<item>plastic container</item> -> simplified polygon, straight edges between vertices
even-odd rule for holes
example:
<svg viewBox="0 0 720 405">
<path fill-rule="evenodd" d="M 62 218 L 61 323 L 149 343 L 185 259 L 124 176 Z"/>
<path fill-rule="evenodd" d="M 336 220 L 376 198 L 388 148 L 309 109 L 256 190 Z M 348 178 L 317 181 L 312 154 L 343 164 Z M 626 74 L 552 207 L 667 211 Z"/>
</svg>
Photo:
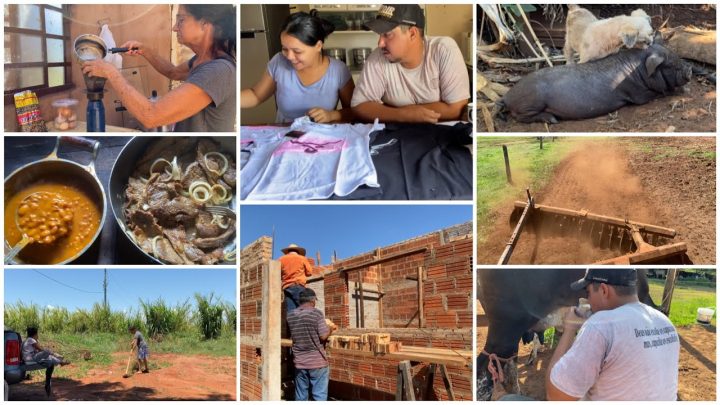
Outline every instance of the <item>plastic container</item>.
<svg viewBox="0 0 720 405">
<path fill-rule="evenodd" d="M 712 319 L 715 312 L 715 310 L 711 308 L 698 308 L 697 313 L 697 319 L 696 317 L 697 322 L 701 323 L 702 324 L 710 324 Z"/>
<path fill-rule="evenodd" d="M 78 99 L 59 99 L 52 102 L 52 106 L 55 112 L 54 125 L 57 130 L 71 130 L 77 128 L 77 113 Z"/>
</svg>

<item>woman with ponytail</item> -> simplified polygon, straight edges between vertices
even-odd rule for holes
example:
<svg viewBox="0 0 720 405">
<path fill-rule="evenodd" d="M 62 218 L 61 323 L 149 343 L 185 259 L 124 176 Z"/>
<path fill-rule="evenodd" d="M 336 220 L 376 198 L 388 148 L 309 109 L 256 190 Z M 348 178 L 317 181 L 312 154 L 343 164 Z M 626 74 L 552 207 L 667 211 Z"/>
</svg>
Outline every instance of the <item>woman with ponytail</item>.
<svg viewBox="0 0 720 405">
<path fill-rule="evenodd" d="M 147 129 L 175 123 L 174 132 L 235 132 L 236 123 L 236 7 L 229 4 L 188 4 L 178 6 L 174 28 L 179 43 L 190 48 L 195 54 L 191 59 L 176 66 L 159 55 L 159 51 L 136 41 L 128 41 L 120 46 L 132 49 L 124 55 L 144 57 L 156 71 L 172 80 L 180 80 L 184 83 L 172 90 L 155 102 L 151 102 L 131 85 L 114 66 L 101 60 L 83 63 L 83 72 L 95 77 L 105 77 L 129 112 Z"/>
<path fill-rule="evenodd" d="M 342 61 L 324 55 L 323 50 L 324 41 L 334 30 L 334 26 L 329 22 L 318 17 L 314 9 L 310 14 L 303 12 L 292 13 L 282 26 L 280 35 L 282 50 L 271 59 L 265 72 L 258 82 L 251 88 L 241 90 L 241 108 L 252 108 L 264 102 L 274 94 L 278 109 L 276 122 L 285 123 L 306 115 L 318 123 L 343 122 L 352 122 L 350 103 L 354 88 L 354 84 L 348 68 Z M 337 111 L 338 99 L 343 107 Z"/>
</svg>

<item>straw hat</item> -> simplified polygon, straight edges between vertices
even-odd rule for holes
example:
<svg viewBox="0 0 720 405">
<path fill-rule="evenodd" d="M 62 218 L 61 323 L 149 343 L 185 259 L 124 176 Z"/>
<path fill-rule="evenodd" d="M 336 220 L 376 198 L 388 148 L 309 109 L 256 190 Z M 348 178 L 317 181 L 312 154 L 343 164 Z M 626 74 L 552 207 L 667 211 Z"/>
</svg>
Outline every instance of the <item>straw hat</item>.
<svg viewBox="0 0 720 405">
<path fill-rule="evenodd" d="M 284 254 L 288 254 L 290 251 L 294 251 L 303 256 L 305 256 L 306 252 L 305 248 L 303 248 L 295 244 L 290 244 L 289 246 L 281 250 Z"/>
</svg>

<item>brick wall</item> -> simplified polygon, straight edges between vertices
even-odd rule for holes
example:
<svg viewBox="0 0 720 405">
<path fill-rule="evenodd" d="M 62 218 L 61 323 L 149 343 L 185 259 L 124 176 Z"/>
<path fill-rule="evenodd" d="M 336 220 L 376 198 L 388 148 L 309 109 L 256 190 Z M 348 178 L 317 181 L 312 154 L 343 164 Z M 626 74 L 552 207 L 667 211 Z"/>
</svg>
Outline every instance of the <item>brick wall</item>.
<svg viewBox="0 0 720 405">
<path fill-rule="evenodd" d="M 357 305 L 349 291 L 354 286 L 358 276 L 357 271 L 345 272 L 339 270 L 370 261 L 419 248 L 426 248 L 425 251 L 406 255 L 363 269 L 362 283 L 372 284 L 385 293 L 382 300 L 382 329 L 375 329 L 391 333 L 394 340 L 413 346 L 472 350 L 472 222 L 460 225 L 384 247 L 324 266 L 315 266 L 313 274 L 324 275 L 322 283 L 316 282 L 311 288 L 323 290 L 325 316 L 341 327 L 337 334 L 350 335 L 370 332 L 374 329 L 357 329 L 349 314 Z M 262 302 L 261 295 L 263 265 L 271 258 L 271 238 L 263 237 L 241 251 L 241 317 L 241 400 L 261 400 L 261 361 L 256 350 L 260 345 Z M 397 379 L 397 360 L 349 355 L 334 356 L 330 350 L 329 357 L 331 378 L 330 393 L 333 398 L 352 400 L 394 400 Z M 473 370 L 469 367 L 447 367 L 458 400 L 472 400 L 471 378 Z M 424 269 L 424 298 L 425 328 L 418 329 L 418 282 L 407 278 L 416 277 L 418 266 Z M 429 365 L 420 363 L 413 367 L 414 384 L 417 390 L 424 385 Z M 431 399 L 447 399 L 441 377 L 437 369 Z M 367 316 L 378 313 L 372 310 Z M 417 397 L 423 398 L 418 390 Z"/>
<path fill-rule="evenodd" d="M 263 270 L 272 256 L 272 239 L 268 237 L 262 237 L 241 250 L 240 285 L 240 314 L 239 318 L 240 330 L 240 400 L 262 400 L 261 366 L 262 362 L 260 349 L 262 342 L 261 336 L 262 330 L 262 285 L 264 274 Z"/>
<path fill-rule="evenodd" d="M 394 400 L 397 381 L 398 360 L 385 360 L 382 356 L 369 357 L 355 356 L 346 351 L 336 354 L 329 348 L 327 357 L 330 364 L 330 392 L 334 398 L 348 400 Z M 455 331 L 434 329 L 409 329 L 384 328 L 380 329 L 348 329 L 337 332 L 343 335 L 358 335 L 362 333 L 383 331 L 391 334 L 393 339 L 401 342 L 405 345 L 471 350 L 473 337 L 470 330 L 459 330 Z M 412 372 L 416 398 L 430 400 L 448 400 L 441 376 L 437 368 L 430 398 L 424 398 L 421 390 L 425 385 L 429 368 L 427 364 L 420 363 L 413 366 Z M 472 400 L 472 390 L 471 386 L 472 372 L 470 367 L 448 366 L 448 371 L 457 400 Z"/>
<path fill-rule="evenodd" d="M 392 339 L 412 346 L 472 350 L 472 222 L 460 225 L 381 248 L 336 262 L 323 268 L 325 272 L 325 314 L 342 329 L 336 333 L 342 335 L 356 335 L 374 331 L 370 329 L 357 329 L 350 321 L 350 311 L 353 307 L 348 292 L 348 283 L 352 287 L 357 280 L 357 271 L 343 272 L 339 270 L 381 258 L 426 247 L 424 252 L 409 254 L 363 269 L 363 281 L 376 284 L 385 294 L 382 300 L 383 328 L 376 330 L 392 333 Z M 397 381 L 397 360 L 386 360 L 378 356 L 370 358 L 350 355 L 346 352 L 335 357 L 330 350 L 329 355 L 331 379 L 330 392 L 334 398 L 350 400 L 394 400 Z M 471 378 L 473 373 L 470 367 L 447 367 L 458 400 L 472 400 Z M 418 329 L 418 283 L 407 277 L 416 277 L 418 266 L 424 269 L 424 300 L 425 328 Z M 417 390 L 424 386 L 429 366 L 421 363 L 413 367 L 414 385 Z M 442 379 L 437 369 L 434 384 L 434 392 L 430 399 L 447 399 Z M 422 398 L 419 390 L 415 397 Z"/>
</svg>

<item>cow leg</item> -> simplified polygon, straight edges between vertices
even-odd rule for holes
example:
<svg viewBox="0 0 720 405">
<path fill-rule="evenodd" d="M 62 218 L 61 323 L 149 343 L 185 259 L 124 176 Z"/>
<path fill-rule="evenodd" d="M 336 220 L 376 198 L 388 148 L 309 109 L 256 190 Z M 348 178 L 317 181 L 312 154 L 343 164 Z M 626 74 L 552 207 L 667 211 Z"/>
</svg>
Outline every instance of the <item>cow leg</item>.
<svg viewBox="0 0 720 405">
<path fill-rule="evenodd" d="M 52 394 L 52 375 L 54 370 L 54 366 L 51 366 L 46 369 L 45 391 L 47 396 L 50 397 Z"/>
</svg>

